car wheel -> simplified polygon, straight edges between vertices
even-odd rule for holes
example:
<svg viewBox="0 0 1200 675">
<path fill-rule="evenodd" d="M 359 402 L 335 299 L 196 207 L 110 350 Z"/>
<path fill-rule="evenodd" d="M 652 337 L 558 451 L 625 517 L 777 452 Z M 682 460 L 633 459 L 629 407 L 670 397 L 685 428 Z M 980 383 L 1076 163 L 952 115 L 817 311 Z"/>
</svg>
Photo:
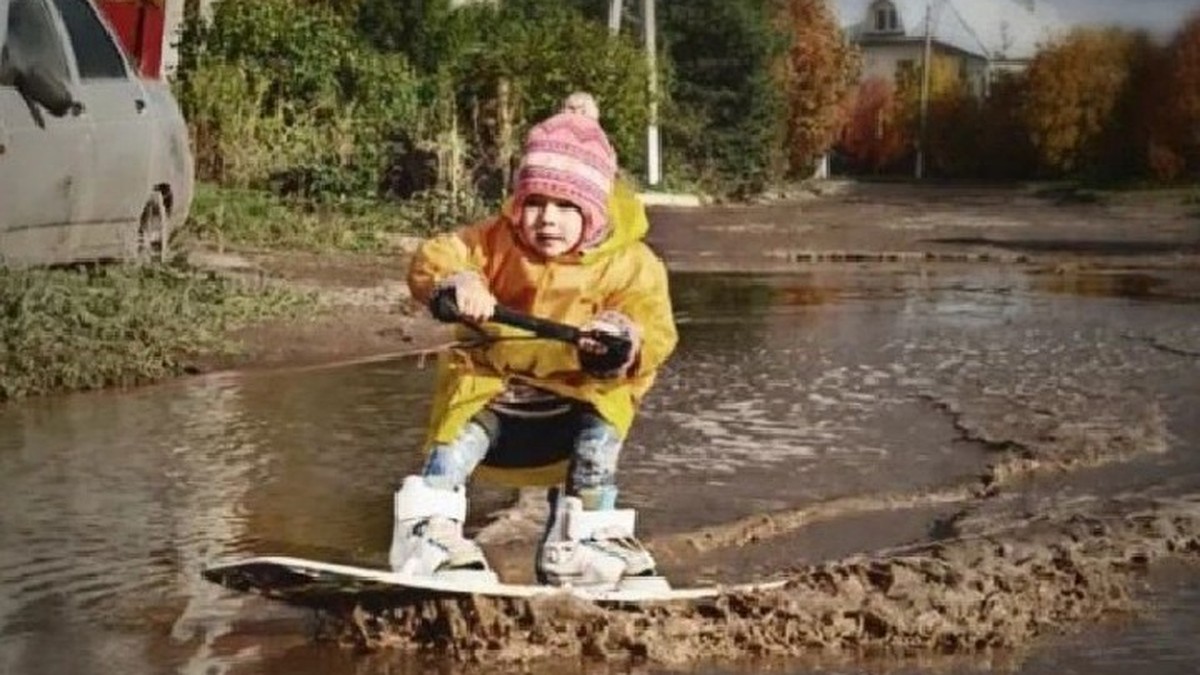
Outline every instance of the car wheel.
<svg viewBox="0 0 1200 675">
<path fill-rule="evenodd" d="M 137 261 L 143 263 L 155 261 L 165 262 L 167 258 L 169 236 L 167 211 L 162 193 L 156 190 L 149 195 L 143 210 L 139 224 L 137 244 Z"/>
</svg>

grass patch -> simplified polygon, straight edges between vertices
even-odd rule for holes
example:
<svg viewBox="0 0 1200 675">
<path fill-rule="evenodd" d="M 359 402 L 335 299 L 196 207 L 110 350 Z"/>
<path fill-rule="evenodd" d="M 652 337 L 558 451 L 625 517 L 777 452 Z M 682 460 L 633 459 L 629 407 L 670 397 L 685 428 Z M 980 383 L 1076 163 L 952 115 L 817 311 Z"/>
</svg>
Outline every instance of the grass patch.
<svg viewBox="0 0 1200 675">
<path fill-rule="evenodd" d="M 264 318 L 291 315 L 314 305 L 313 297 L 273 287 L 252 288 L 239 282 L 178 267 L 160 266 L 104 266 L 62 270 L 0 270 L 0 401 L 58 392 L 140 384 L 188 373 L 190 358 L 201 354 L 228 353 L 235 347 L 225 337 L 230 330 Z"/>
<path fill-rule="evenodd" d="M 425 236 L 470 222 L 487 214 L 488 205 L 472 199 L 464 199 L 456 203 L 447 195 L 440 193 L 426 193 L 402 202 L 389 202 L 365 199 L 325 201 L 281 197 L 269 191 L 217 187 L 209 184 L 200 184 L 197 190 L 188 221 L 183 232 L 184 237 L 223 249 L 240 248 L 318 251 L 337 250 L 375 252 L 388 250 L 397 235 Z"/>
</svg>

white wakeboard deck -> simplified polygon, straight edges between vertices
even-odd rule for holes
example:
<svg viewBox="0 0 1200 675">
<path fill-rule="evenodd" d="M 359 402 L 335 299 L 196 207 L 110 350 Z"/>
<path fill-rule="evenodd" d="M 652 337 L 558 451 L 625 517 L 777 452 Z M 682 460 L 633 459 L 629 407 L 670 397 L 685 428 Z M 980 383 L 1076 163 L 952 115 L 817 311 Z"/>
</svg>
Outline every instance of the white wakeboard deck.
<svg viewBox="0 0 1200 675">
<path fill-rule="evenodd" d="M 565 587 L 530 584 L 512 584 L 465 579 L 447 579 L 421 575 L 399 574 L 390 571 L 280 556 L 250 558 L 209 566 L 202 573 L 207 580 L 235 590 L 253 592 L 294 604 L 310 605 L 362 595 L 378 595 L 417 598 L 426 597 L 479 595 L 498 598 L 530 598 L 560 593 L 566 593 L 595 602 L 622 603 L 660 602 L 709 598 L 726 593 L 765 591 L 784 586 L 783 580 L 744 584 L 662 589 L 597 590 L 584 587 Z"/>
</svg>

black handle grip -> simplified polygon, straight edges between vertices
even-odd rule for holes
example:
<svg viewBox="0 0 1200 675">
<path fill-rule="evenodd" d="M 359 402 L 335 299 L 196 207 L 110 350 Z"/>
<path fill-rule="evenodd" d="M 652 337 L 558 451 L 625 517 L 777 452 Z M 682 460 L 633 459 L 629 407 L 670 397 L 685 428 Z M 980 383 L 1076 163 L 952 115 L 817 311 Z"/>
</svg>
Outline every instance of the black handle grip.
<svg viewBox="0 0 1200 675">
<path fill-rule="evenodd" d="M 491 321 L 527 330 L 541 337 L 573 344 L 577 342 L 580 336 L 579 329 L 573 326 L 521 313 L 503 306 L 497 305 L 492 316 Z"/>
<path fill-rule="evenodd" d="M 444 323 L 455 323 L 461 319 L 456 299 L 455 291 L 453 287 L 446 287 L 435 290 L 429 302 L 429 308 L 434 318 Z"/>
<path fill-rule="evenodd" d="M 576 327 L 528 315 L 497 304 L 490 321 L 530 331 L 540 337 L 556 340 L 572 344 L 577 343 L 581 333 Z M 461 317 L 453 288 L 449 287 L 435 292 L 430 302 L 430 310 L 434 317 L 440 321 L 449 323 L 461 321 Z"/>
</svg>

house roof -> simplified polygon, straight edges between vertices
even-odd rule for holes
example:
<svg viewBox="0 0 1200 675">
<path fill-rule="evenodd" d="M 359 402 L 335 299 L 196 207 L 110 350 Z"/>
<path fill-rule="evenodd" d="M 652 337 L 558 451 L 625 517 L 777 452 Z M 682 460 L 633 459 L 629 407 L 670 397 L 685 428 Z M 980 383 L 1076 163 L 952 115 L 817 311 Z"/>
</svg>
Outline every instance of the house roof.
<svg viewBox="0 0 1200 675">
<path fill-rule="evenodd" d="M 1033 0 L 888 0 L 896 7 L 899 31 L 880 35 L 881 39 L 923 39 L 926 5 L 931 1 L 933 8 L 933 37 L 936 41 L 968 53 L 991 59 L 1006 60 L 1030 59 L 1036 52 L 1039 45 L 1066 27 L 1048 3 Z M 856 40 L 868 38 L 874 21 L 869 9 L 878 0 L 834 0 L 843 28 Z"/>
</svg>

